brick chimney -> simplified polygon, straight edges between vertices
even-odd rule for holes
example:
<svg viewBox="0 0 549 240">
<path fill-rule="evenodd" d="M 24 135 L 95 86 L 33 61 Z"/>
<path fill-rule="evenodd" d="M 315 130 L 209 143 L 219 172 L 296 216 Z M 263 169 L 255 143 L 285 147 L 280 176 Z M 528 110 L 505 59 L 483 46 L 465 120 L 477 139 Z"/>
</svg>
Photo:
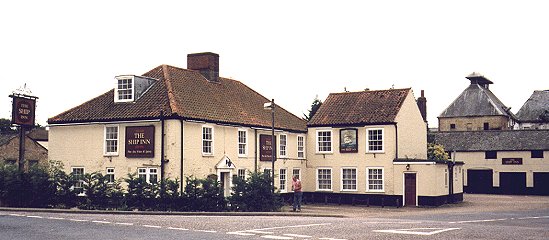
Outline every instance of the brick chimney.
<svg viewBox="0 0 549 240">
<path fill-rule="evenodd" d="M 219 82 L 219 55 L 215 53 L 207 52 L 201 53 L 187 54 L 187 69 L 194 70 L 198 70 L 208 81 L 213 82 Z"/>
<path fill-rule="evenodd" d="M 421 90 L 421 95 L 417 100 L 417 104 L 421 114 L 425 122 L 427 122 L 427 108 L 426 103 L 427 101 L 425 97 L 424 96 L 424 90 Z"/>
</svg>

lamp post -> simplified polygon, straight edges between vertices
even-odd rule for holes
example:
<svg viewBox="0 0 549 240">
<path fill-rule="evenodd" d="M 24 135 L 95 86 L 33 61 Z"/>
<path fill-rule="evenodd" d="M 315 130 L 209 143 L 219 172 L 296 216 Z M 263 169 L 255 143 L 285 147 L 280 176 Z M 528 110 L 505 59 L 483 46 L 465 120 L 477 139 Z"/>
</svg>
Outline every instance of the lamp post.
<svg viewBox="0 0 549 240">
<path fill-rule="evenodd" d="M 271 170 L 272 182 L 272 191 L 274 194 L 275 187 L 275 183 L 274 179 L 275 175 L 275 166 L 274 168 L 276 157 L 276 152 L 274 130 L 274 125 L 275 107 L 274 100 L 273 98 L 270 102 L 264 104 L 264 109 L 268 110 L 269 108 L 271 111 L 271 139 L 271 156 L 272 166 Z"/>
</svg>

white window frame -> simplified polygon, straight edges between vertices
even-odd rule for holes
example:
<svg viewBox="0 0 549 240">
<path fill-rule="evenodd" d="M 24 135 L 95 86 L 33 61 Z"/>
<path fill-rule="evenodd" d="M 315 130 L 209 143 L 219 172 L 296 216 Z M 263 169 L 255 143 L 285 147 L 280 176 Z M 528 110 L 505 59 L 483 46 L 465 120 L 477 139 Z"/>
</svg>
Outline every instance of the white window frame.
<svg viewBox="0 0 549 240">
<path fill-rule="evenodd" d="M 115 156 L 119 155 L 120 135 L 120 129 L 119 125 L 105 125 L 104 128 L 104 132 L 103 137 L 104 137 L 103 141 L 104 145 L 104 155 L 107 156 Z M 111 129 L 109 128 L 116 128 L 116 132 L 117 136 L 116 139 L 112 138 L 107 139 L 107 129 Z M 116 141 L 116 151 L 114 152 L 108 152 L 108 146 L 107 141 Z"/>
<path fill-rule="evenodd" d="M 369 153 L 384 153 L 385 151 L 384 143 L 385 138 L 384 129 L 382 128 L 366 128 L 366 152 Z M 379 130 L 381 131 L 381 150 L 370 150 L 370 138 L 369 140 L 370 135 L 370 131 L 376 131 Z"/>
<path fill-rule="evenodd" d="M 305 136 L 302 135 L 298 135 L 297 138 L 297 158 L 300 159 L 305 159 Z M 301 142 L 301 146 L 300 145 Z M 301 153 L 301 157 L 300 155 Z M 300 140 L 301 138 L 301 141 Z"/>
<path fill-rule="evenodd" d="M 237 176 L 243 179 L 244 181 L 246 178 L 246 174 L 247 176 L 246 169 L 244 168 L 242 169 L 238 169 L 237 172 Z"/>
<path fill-rule="evenodd" d="M 295 176 L 296 175 L 299 177 L 297 178 L 301 180 L 301 169 L 299 168 L 294 168 L 292 169 L 292 173 L 291 177 Z M 295 173 L 297 170 L 297 174 Z"/>
<path fill-rule="evenodd" d="M 322 130 L 316 130 L 315 138 L 316 146 L 316 153 L 333 153 L 333 138 L 334 140 L 333 132 L 332 130 L 328 130 L 324 129 Z M 325 132 L 329 132 L 330 134 L 330 150 L 328 151 L 324 150 L 320 150 L 319 138 L 319 134 Z"/>
<path fill-rule="evenodd" d="M 333 187 L 333 173 L 332 168 L 328 168 L 322 167 L 321 168 L 317 168 L 316 173 L 316 190 L 319 191 L 332 191 Z M 323 188 L 321 190 L 320 186 L 320 182 L 319 174 L 321 170 L 329 170 L 330 174 L 330 180 L 329 178 L 330 183 L 330 187 L 329 189 Z"/>
<path fill-rule="evenodd" d="M 367 167 L 366 170 L 366 192 L 385 192 L 385 183 L 384 178 L 385 172 L 383 167 Z M 381 189 L 370 189 L 370 176 L 369 172 L 370 168 L 372 170 L 381 170 L 381 179 L 372 179 L 375 180 L 381 180 Z"/>
<path fill-rule="evenodd" d="M 203 156 L 213 156 L 214 150 L 214 127 L 212 126 L 207 125 L 203 125 L 201 129 L 201 151 Z M 204 129 L 207 128 L 211 129 L 211 139 L 208 139 L 210 140 L 204 138 Z M 204 152 L 204 145 L 205 141 L 210 141 L 211 143 L 210 148 L 210 152 Z"/>
<path fill-rule="evenodd" d="M 286 134 L 281 134 L 278 136 L 279 156 L 281 158 L 287 158 L 287 140 L 288 138 Z M 283 139 L 284 137 L 284 141 Z"/>
<path fill-rule="evenodd" d="M 356 167 L 342 167 L 341 170 L 341 191 L 349 192 L 353 192 L 358 191 L 358 180 L 357 182 L 358 176 L 358 171 Z M 344 189 L 344 170 L 354 170 L 354 184 L 354 189 Z M 349 180 L 353 180 L 353 179 L 349 179 Z"/>
<path fill-rule="evenodd" d="M 286 168 L 280 168 L 279 171 L 279 188 L 280 192 L 287 192 L 287 184 L 288 176 L 287 172 L 288 172 Z M 284 171 L 284 175 L 283 173 Z"/>
<path fill-rule="evenodd" d="M 83 178 L 85 174 L 85 167 L 71 167 L 71 172 L 75 177 L 74 172 L 74 170 L 77 169 L 82 169 L 82 174 L 79 179 L 75 183 L 72 188 L 73 188 L 73 190 L 77 189 L 81 189 L 81 191 L 78 195 L 78 196 L 82 196 L 85 195 L 83 187 L 84 187 L 84 182 Z"/>
<path fill-rule="evenodd" d="M 237 149 L 239 158 L 240 157 L 246 157 L 248 152 L 248 146 L 247 142 L 248 136 L 247 130 L 243 129 L 238 129 L 237 134 L 237 140 L 238 144 Z M 241 139 L 241 133 L 245 134 L 243 139 Z M 242 154 L 241 150 L 245 151 Z M 242 143 L 241 140 L 244 140 Z"/>
<path fill-rule="evenodd" d="M 134 101 L 135 89 L 135 80 L 134 76 L 120 76 L 116 77 L 116 84 L 114 94 L 114 102 L 132 102 Z M 131 87 L 130 88 L 122 89 L 119 88 L 119 81 L 123 81 L 125 80 L 129 80 L 131 85 Z M 120 99 L 120 95 L 119 91 L 123 91 L 125 90 L 130 90 L 130 98 L 124 99 Z"/>
<path fill-rule="evenodd" d="M 106 168 L 106 172 L 105 176 L 107 176 L 107 177 L 112 175 L 112 182 L 110 176 L 108 179 L 108 183 L 112 184 L 113 183 L 116 181 L 115 174 L 115 168 L 113 167 L 108 167 Z"/>
<path fill-rule="evenodd" d="M 138 167 L 137 170 L 138 174 L 138 178 L 140 178 L 140 175 L 145 175 L 145 180 L 146 182 L 151 184 L 151 177 L 152 175 L 156 175 L 156 182 L 152 182 L 152 184 L 159 184 L 158 172 L 158 168 L 154 167 Z M 145 174 L 140 174 L 140 170 L 145 170 L 144 173 Z M 153 170 L 155 171 L 152 171 Z"/>
</svg>

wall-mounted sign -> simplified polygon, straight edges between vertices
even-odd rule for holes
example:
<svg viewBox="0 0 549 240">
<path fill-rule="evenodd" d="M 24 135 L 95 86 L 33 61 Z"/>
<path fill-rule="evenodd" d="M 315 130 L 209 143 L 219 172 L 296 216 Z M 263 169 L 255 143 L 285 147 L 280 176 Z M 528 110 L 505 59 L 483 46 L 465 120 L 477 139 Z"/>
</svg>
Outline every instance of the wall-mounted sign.
<svg viewBox="0 0 549 240">
<path fill-rule="evenodd" d="M 340 153 L 354 153 L 358 152 L 358 147 L 357 134 L 358 130 L 356 129 L 341 129 L 340 132 L 340 144 L 339 149 Z"/>
<path fill-rule="evenodd" d="M 273 147 L 273 143 L 271 137 L 271 135 L 265 135 L 261 134 L 260 137 L 260 161 L 272 161 L 273 148 L 275 152 L 276 154 L 276 137 L 275 135 L 274 142 L 274 147 Z"/>
<path fill-rule="evenodd" d="M 522 162 L 522 158 L 502 158 L 502 164 L 505 165 L 522 165 L 523 161 Z"/>
<path fill-rule="evenodd" d="M 126 127 L 125 142 L 125 156 L 129 158 L 154 158 L 154 150 L 155 146 L 154 142 L 155 134 L 155 126 L 132 126 L 130 127 Z"/>
<path fill-rule="evenodd" d="M 12 115 L 12 124 L 15 124 L 23 126 L 34 126 L 35 122 L 35 100 L 27 98 L 13 96 Z"/>
</svg>

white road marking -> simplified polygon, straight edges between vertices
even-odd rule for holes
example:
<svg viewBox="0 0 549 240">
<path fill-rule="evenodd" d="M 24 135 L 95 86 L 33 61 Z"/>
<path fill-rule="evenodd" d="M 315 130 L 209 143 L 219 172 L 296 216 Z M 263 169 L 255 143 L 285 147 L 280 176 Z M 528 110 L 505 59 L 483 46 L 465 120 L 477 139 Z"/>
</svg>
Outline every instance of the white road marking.
<svg viewBox="0 0 549 240">
<path fill-rule="evenodd" d="M 32 216 L 30 215 L 25 217 L 32 218 L 37 218 L 41 219 L 44 217 L 40 216 Z"/>
<path fill-rule="evenodd" d="M 246 236 L 251 236 L 256 235 L 252 233 L 242 232 L 227 232 L 227 234 L 235 235 Z"/>
<path fill-rule="evenodd" d="M 151 225 L 142 225 L 143 227 L 152 228 L 158 228 L 156 229 L 163 228 L 161 226 Z"/>
<path fill-rule="evenodd" d="M 131 223 L 117 222 L 113 223 L 117 225 L 118 225 L 133 226 L 134 224 L 135 223 Z"/>
<path fill-rule="evenodd" d="M 104 221 L 100 221 L 94 220 L 96 221 L 92 221 L 90 222 L 97 223 L 105 224 L 109 224 L 112 222 Z"/>
<path fill-rule="evenodd" d="M 217 231 L 211 230 L 195 230 L 193 231 L 199 232 L 214 233 L 218 232 Z"/>
<path fill-rule="evenodd" d="M 293 234 L 282 234 L 285 236 L 300 238 L 311 238 L 312 236 L 305 235 Z"/>
<path fill-rule="evenodd" d="M 55 217 L 48 217 L 48 219 L 61 220 L 65 220 L 65 218 Z"/>
<path fill-rule="evenodd" d="M 423 222 L 416 221 L 404 222 L 400 222 L 397 221 L 393 222 L 364 222 L 362 223 L 369 224 L 419 224 Z"/>
<path fill-rule="evenodd" d="M 8 215 L 13 216 L 23 217 L 26 215 L 16 214 L 10 214 Z"/>
<path fill-rule="evenodd" d="M 291 237 L 277 236 L 269 235 L 260 236 L 263 237 L 261 238 L 274 239 L 281 239 L 285 240 L 294 239 Z"/>
<path fill-rule="evenodd" d="M 173 230 L 177 230 L 186 231 L 190 229 L 181 228 L 173 227 L 168 227 L 167 229 Z"/>
<path fill-rule="evenodd" d="M 89 220 L 74 219 L 69 219 L 69 221 L 80 222 L 89 222 Z"/>
<path fill-rule="evenodd" d="M 320 226 L 331 225 L 331 223 L 324 223 L 320 224 L 315 224 L 299 225 L 285 226 L 277 227 L 265 228 L 259 229 L 245 230 L 248 232 L 253 231 L 270 230 L 276 229 L 291 228 L 309 227 L 310 226 Z"/>
<path fill-rule="evenodd" d="M 462 221 L 453 222 L 449 222 L 450 224 L 459 223 L 470 223 L 487 222 L 502 221 L 509 220 L 505 218 L 506 219 L 492 219 L 478 220 Z"/>
<path fill-rule="evenodd" d="M 521 220 L 530 219 L 536 219 L 545 218 L 549 218 L 549 216 L 539 216 L 535 217 L 529 217 L 517 218 Z"/>
<path fill-rule="evenodd" d="M 461 229 L 459 228 L 415 228 L 411 229 L 405 229 L 385 230 L 373 230 L 374 232 L 391 233 L 404 234 L 419 235 L 428 236 L 448 231 Z M 436 230 L 434 231 L 417 231 L 419 230 Z"/>
<path fill-rule="evenodd" d="M 256 230 L 248 230 L 243 232 L 248 232 L 262 234 L 273 234 L 273 232 L 268 232 Z"/>
</svg>

